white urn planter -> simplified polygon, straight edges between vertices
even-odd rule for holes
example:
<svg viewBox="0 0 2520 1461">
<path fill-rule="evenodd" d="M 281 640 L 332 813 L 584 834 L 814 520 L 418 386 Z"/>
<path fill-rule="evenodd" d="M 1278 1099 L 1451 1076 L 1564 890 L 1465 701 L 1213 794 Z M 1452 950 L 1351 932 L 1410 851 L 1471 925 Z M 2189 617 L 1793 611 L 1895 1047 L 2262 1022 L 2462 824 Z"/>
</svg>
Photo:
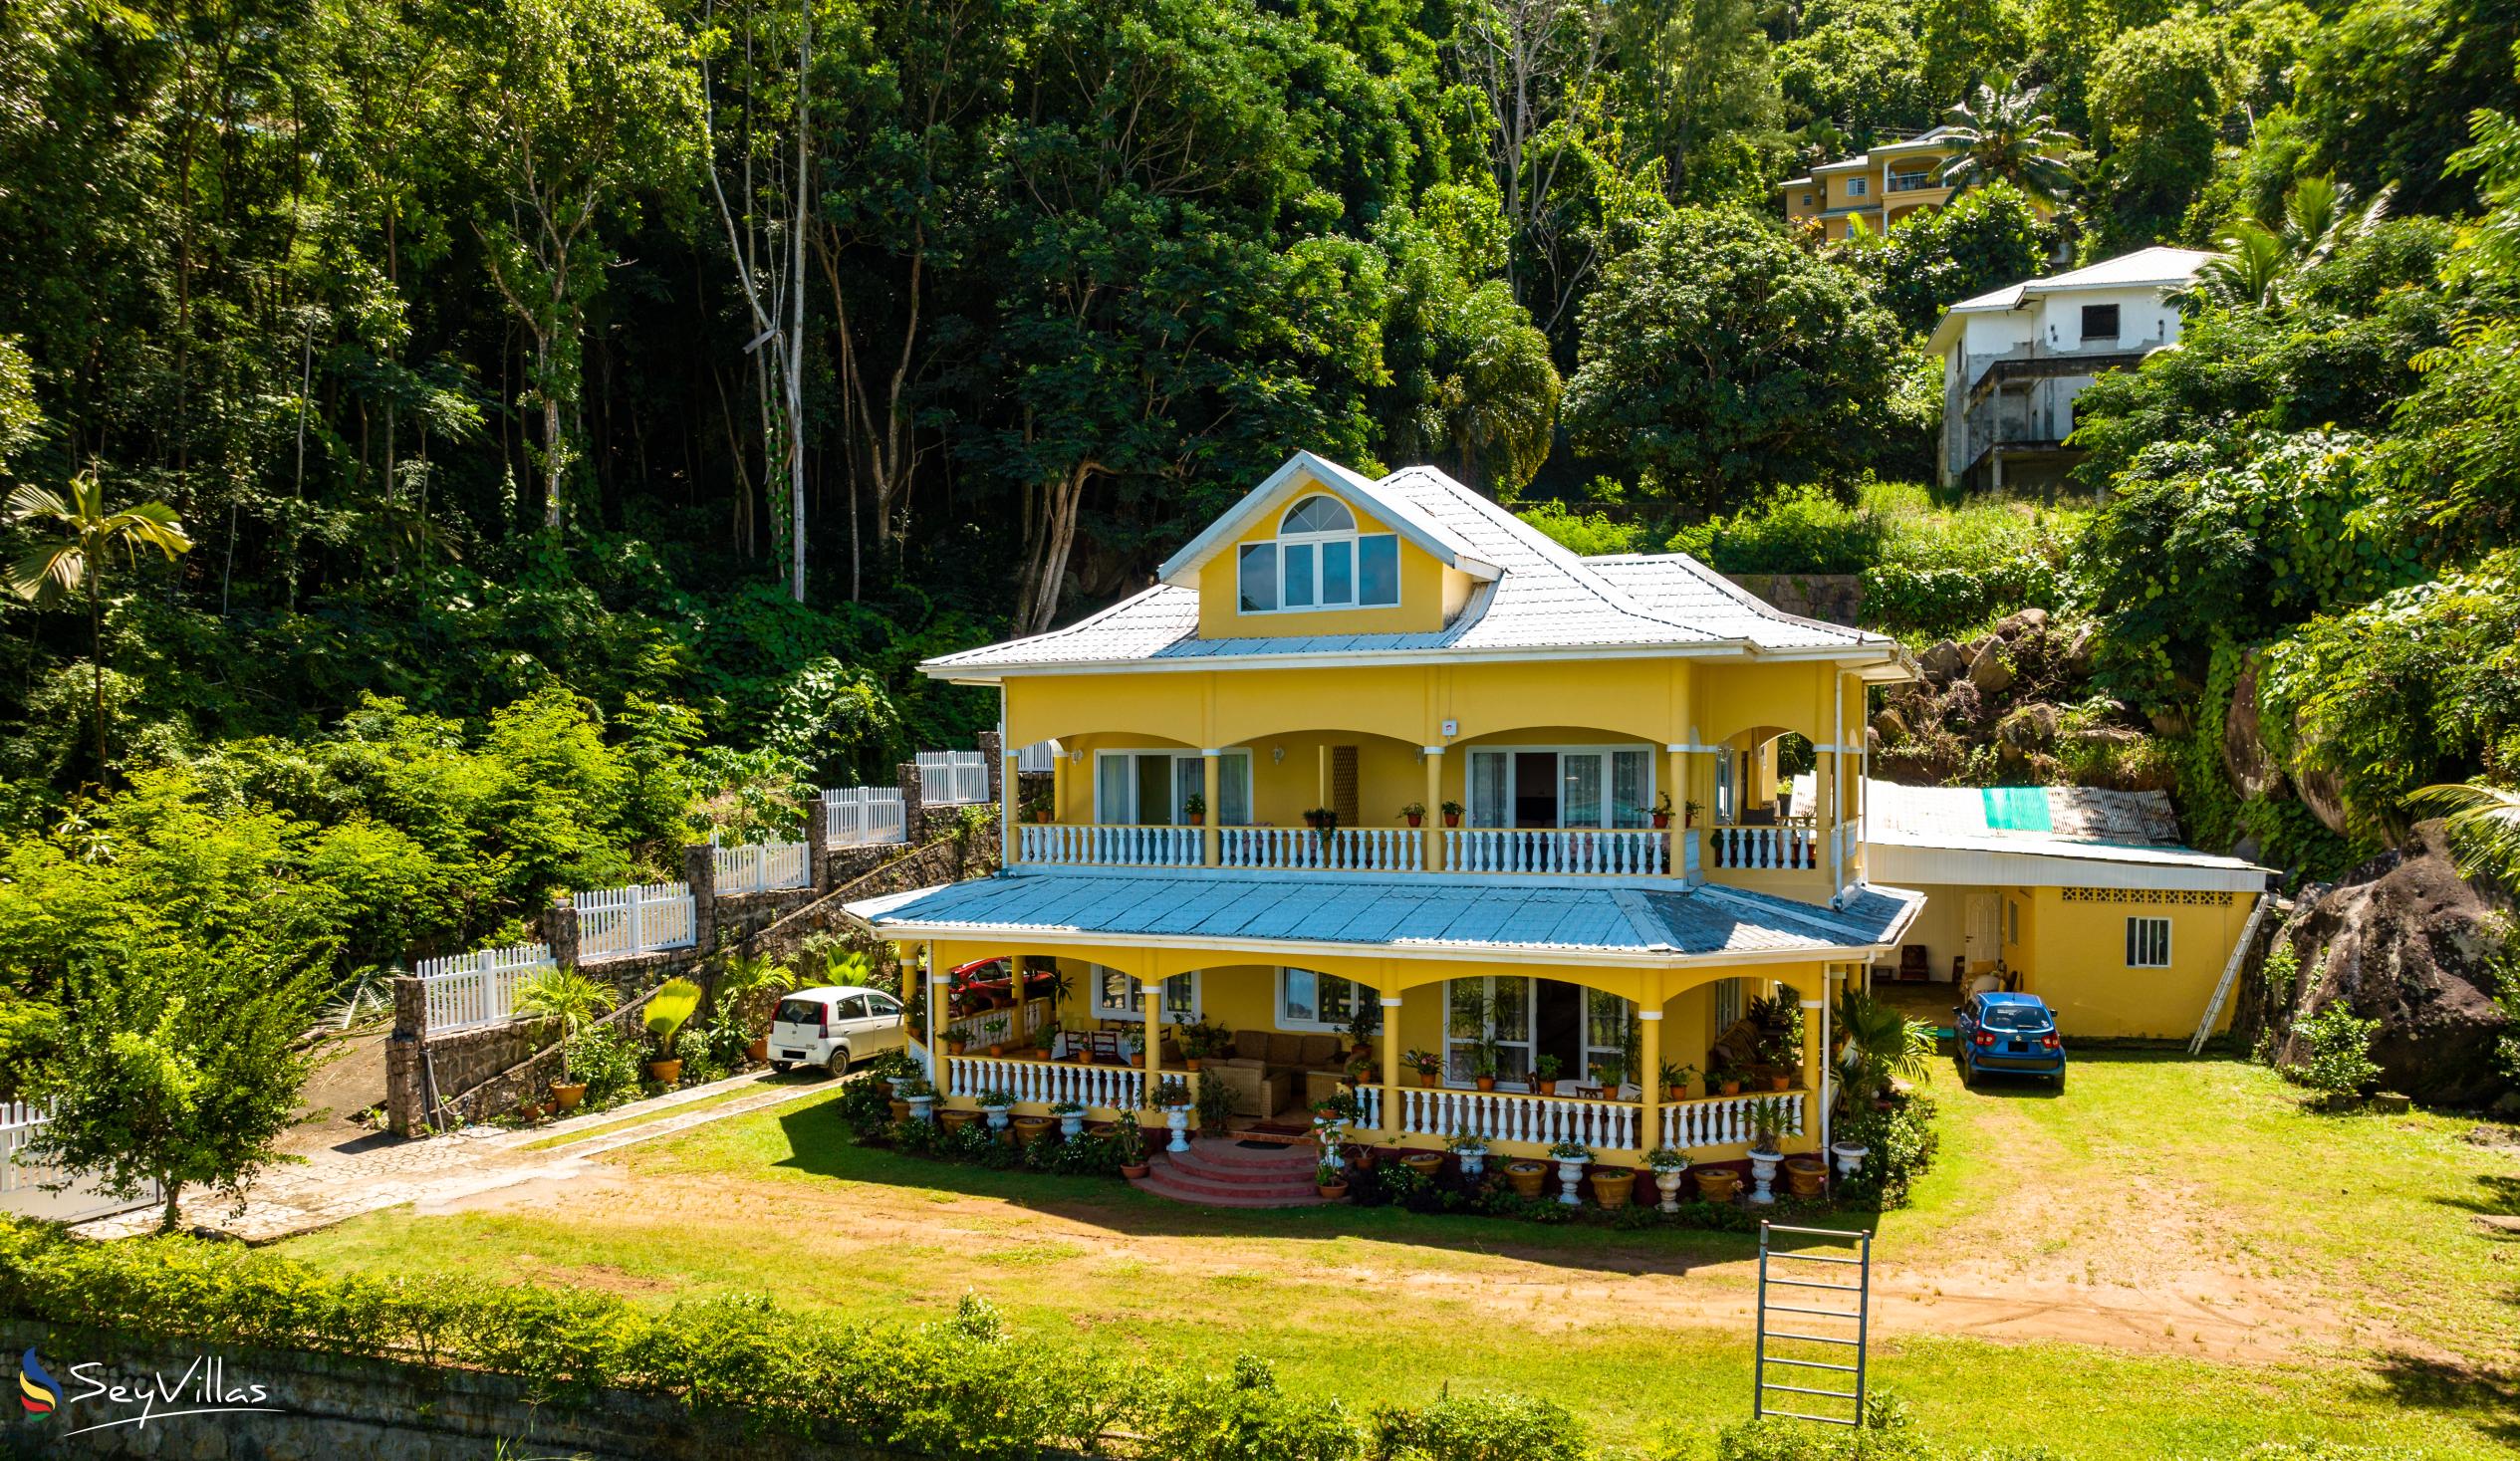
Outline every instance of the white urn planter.
<svg viewBox="0 0 2520 1461">
<path fill-rule="evenodd" d="M 1059 1117 L 1062 1138 L 1066 1141 L 1073 1141 L 1079 1138 L 1083 1131 L 1085 1117 L 1083 1112 L 1062 1112 Z"/>
<path fill-rule="evenodd" d="M 1654 1183 L 1660 1195 L 1659 1210 L 1665 1214 L 1676 1213 L 1678 1209 L 1678 1196 L 1683 1182 L 1683 1172 L 1679 1170 L 1656 1171 L 1654 1175 Z"/>
<path fill-rule="evenodd" d="M 1484 1168 L 1485 1152 L 1476 1150 L 1465 1150 L 1456 1153 L 1461 1174 L 1466 1179 L 1474 1180 L 1482 1176 Z"/>
<path fill-rule="evenodd" d="M 935 1119 L 933 1109 L 935 1099 L 934 1095 L 906 1096 L 912 1118 L 924 1122 L 932 1123 Z"/>
<path fill-rule="evenodd" d="M 1561 1159 L 1557 1163 L 1561 1192 L 1558 1200 L 1561 1205 L 1580 1206 L 1578 1191 L 1586 1164 L 1583 1160 Z"/>
<path fill-rule="evenodd" d="M 1747 1200 L 1753 1205 L 1771 1205 L 1776 1201 L 1771 1188 L 1782 1158 L 1781 1152 L 1763 1152 L 1754 1150 L 1749 1153 L 1753 1182 L 1753 1190 Z"/>
<path fill-rule="evenodd" d="M 1166 1108 L 1165 1123 L 1171 1135 L 1166 1150 L 1175 1153 L 1187 1152 L 1189 1148 L 1186 1132 L 1188 1128 L 1189 1111 L 1180 1105 Z"/>
<path fill-rule="evenodd" d="M 1869 1148 L 1860 1144 L 1846 1143 L 1835 1143 L 1831 1148 L 1831 1154 L 1835 1158 L 1837 1174 L 1841 1180 L 1851 1180 L 1860 1172 L 1864 1158 L 1869 1154 Z"/>
<path fill-rule="evenodd" d="M 1003 1130 L 1009 1125 L 1009 1108 L 1004 1106 L 982 1106 L 987 1124 L 992 1130 Z"/>
</svg>

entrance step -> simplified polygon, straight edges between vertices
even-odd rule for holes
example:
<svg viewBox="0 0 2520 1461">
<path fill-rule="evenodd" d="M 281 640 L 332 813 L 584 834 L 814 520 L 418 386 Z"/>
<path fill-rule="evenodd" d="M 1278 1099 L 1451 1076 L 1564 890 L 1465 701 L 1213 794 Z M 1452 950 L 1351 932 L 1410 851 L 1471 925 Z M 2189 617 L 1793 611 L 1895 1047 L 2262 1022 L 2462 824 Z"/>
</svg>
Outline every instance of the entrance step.
<svg viewBox="0 0 2520 1461">
<path fill-rule="evenodd" d="M 1323 1203 L 1314 1186 L 1315 1154 L 1309 1147 L 1259 1150 L 1212 1139 L 1193 1142 L 1188 1152 L 1156 1152 L 1150 1157 L 1150 1173 L 1134 1185 L 1176 1201 L 1205 1206 L 1247 1208 L 1315 1206 Z"/>
</svg>

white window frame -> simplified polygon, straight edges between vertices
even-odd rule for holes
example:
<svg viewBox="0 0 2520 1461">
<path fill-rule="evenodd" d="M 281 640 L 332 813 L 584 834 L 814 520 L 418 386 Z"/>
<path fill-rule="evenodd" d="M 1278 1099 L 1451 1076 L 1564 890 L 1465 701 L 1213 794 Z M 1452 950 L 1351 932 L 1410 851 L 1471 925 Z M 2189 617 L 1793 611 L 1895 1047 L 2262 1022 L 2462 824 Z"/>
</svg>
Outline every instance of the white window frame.
<svg viewBox="0 0 2520 1461">
<path fill-rule="evenodd" d="M 1201 763 L 1205 759 L 1200 751 L 1154 747 L 1112 747 L 1091 752 L 1094 775 L 1092 810 L 1096 825 L 1134 826 L 1156 825 L 1185 826 L 1183 805 L 1190 790 L 1184 786 L 1180 762 Z M 1167 757 L 1173 762 L 1167 783 L 1173 790 L 1173 804 L 1167 809 L 1168 823 L 1149 824 L 1139 803 L 1135 759 L 1147 756 Z M 1107 758 L 1129 758 L 1129 769 L 1126 787 L 1131 820 L 1120 823 L 1102 823 Z M 1246 821 L 1236 824 L 1223 823 L 1219 809 L 1211 808 L 1203 815 L 1210 826 L 1247 825 L 1253 803 L 1253 756 L 1248 750 L 1236 747 L 1220 757 L 1219 778 L 1220 801 L 1231 764 L 1239 760 L 1242 774 L 1242 803 Z M 1200 768 L 1195 785 L 1204 798 L 1204 767 Z"/>
<path fill-rule="evenodd" d="M 1744 1006 L 1742 979 L 1735 977 L 1716 980 L 1710 984 L 1710 1038 L 1719 1038 L 1741 1019 Z"/>
<path fill-rule="evenodd" d="M 2171 967 L 2173 958 L 2171 919 L 2163 915 L 2129 915 L 2127 929 L 2128 967 L 2142 969 L 2165 969 Z M 2148 947 L 2139 948 L 2138 924 L 2158 925 L 2158 959 L 2138 961 L 2137 953 L 2150 952 Z M 2146 937 L 2142 941 L 2148 946 L 2151 940 Z"/>
<path fill-rule="evenodd" d="M 1580 1033 L 1583 1049 L 1583 1071 L 1576 1074 L 1585 1082 L 1590 1083 L 1592 1067 L 1603 1057 L 1616 1056 L 1624 1062 L 1626 1058 L 1625 1036 L 1628 1026 L 1636 1021 L 1639 1008 L 1637 1002 L 1590 986 L 1577 986 L 1585 991 Z M 1622 1008 L 1620 1043 L 1608 1046 L 1597 1046 L 1592 1043 L 1594 1006 L 1596 1001 L 1616 1000 Z M 1651 1084 L 1637 1072 L 1628 1071 L 1627 1084 L 1642 1087 Z M 1641 1061 L 1641 1042 L 1638 1055 Z"/>
<path fill-rule="evenodd" d="M 1288 984 L 1291 975 L 1306 975 L 1316 980 L 1339 979 L 1350 985 L 1353 1000 L 1363 1000 L 1375 1014 L 1376 1030 L 1380 1030 L 1382 1018 L 1381 991 L 1352 978 L 1296 966 L 1278 966 L 1273 984 L 1273 1028 L 1283 1031 L 1313 1033 L 1346 1033 L 1347 1021 L 1316 1018 L 1308 1021 L 1288 1017 Z M 1314 1009 L 1318 1012 L 1323 1008 L 1318 981 L 1315 987 Z"/>
<path fill-rule="evenodd" d="M 1519 1050 L 1522 1056 L 1521 1071 L 1509 1075 L 1500 1063 L 1497 1091 L 1528 1092 L 1536 1048 L 1537 976 L 1473 976 L 1467 979 L 1444 980 L 1442 1018 L 1445 1085 L 1452 1089 L 1470 1089 L 1474 1084 L 1468 1051 L 1481 1037 L 1459 1035 L 1453 1030 L 1452 993 L 1454 986 L 1468 982 L 1480 983 L 1490 1013 L 1483 1034 L 1493 1034 L 1494 1028 L 1495 989 L 1502 983 L 1519 982 L 1524 985 L 1523 1034 L 1519 1040 L 1499 1040 L 1499 1045 L 1509 1052 Z"/>
<path fill-rule="evenodd" d="M 1847 179 L 1847 195 L 1852 198 L 1869 197 L 1869 176 L 1859 175 Z"/>
<path fill-rule="evenodd" d="M 1312 492 L 1292 503 L 1280 517 L 1278 534 L 1274 539 L 1241 543 L 1236 548 L 1236 613 L 1248 616 L 1357 609 L 1399 608 L 1398 534 L 1392 532 L 1365 533 L 1356 528 L 1356 509 L 1334 493 Z M 1363 593 L 1365 543 L 1390 541 L 1394 560 L 1390 599 L 1386 602 L 1365 600 Z M 1273 588 L 1273 608 L 1251 608 L 1244 602 L 1240 575 L 1246 570 L 1245 552 L 1265 546 L 1272 548 L 1268 559 Z M 1315 498 L 1328 499 L 1348 513 L 1351 525 L 1344 529 L 1288 532 L 1284 526 L 1287 519 Z M 1311 603 L 1289 606 L 1286 591 L 1289 546 L 1311 548 Z M 1347 598 L 1333 602 L 1323 597 L 1325 546 L 1346 543 L 1350 562 Z"/>
<path fill-rule="evenodd" d="M 1616 752 L 1642 753 L 1645 781 L 1638 808 L 1639 828 L 1651 828 L 1651 809 L 1657 801 L 1659 758 L 1649 743 L 1615 743 L 1588 745 L 1511 745 L 1473 746 L 1468 753 L 1472 761 L 1488 755 L 1551 754 L 1559 757 L 1556 827 L 1560 830 L 1616 830 Z M 1596 756 L 1600 757 L 1601 805 L 1600 821 L 1570 828 L 1566 820 L 1567 776 L 1564 758 L 1571 756 Z M 1511 822 L 1480 822 L 1472 805 L 1466 825 L 1475 828 L 1511 827 Z M 1465 767 L 1465 795 L 1478 785 L 1475 765 Z M 1506 780 L 1507 796 L 1511 797 L 1512 773 L 1510 760 Z"/>
<path fill-rule="evenodd" d="M 1134 976 L 1100 964 L 1089 964 L 1091 1009 L 1097 1019 L 1143 1024 L 1142 982 Z M 1168 1023 L 1203 1020 L 1203 991 L 1200 971 L 1191 971 L 1166 978 L 1165 1016 Z M 1106 985 L 1108 975 L 1119 975 L 1128 981 L 1129 995 L 1126 1009 L 1108 1004 Z M 1186 1013 L 1176 1009 L 1171 1002 L 1172 988 L 1184 979 L 1188 981 L 1189 1007 Z"/>
</svg>

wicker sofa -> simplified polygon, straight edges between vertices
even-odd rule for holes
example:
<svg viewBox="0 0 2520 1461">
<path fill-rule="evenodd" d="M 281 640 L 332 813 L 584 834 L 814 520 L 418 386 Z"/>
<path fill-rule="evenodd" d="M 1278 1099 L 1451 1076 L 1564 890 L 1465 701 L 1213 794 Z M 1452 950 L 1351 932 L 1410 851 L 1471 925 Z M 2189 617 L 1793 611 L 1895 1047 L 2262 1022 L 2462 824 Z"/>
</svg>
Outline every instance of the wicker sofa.
<svg viewBox="0 0 2520 1461">
<path fill-rule="evenodd" d="M 1232 1055 L 1202 1060 L 1202 1078 L 1211 1076 L 1237 1092 L 1236 1114 L 1267 1118 L 1275 1115 L 1302 1097 L 1307 1074 L 1344 1072 L 1347 1045 L 1339 1035 L 1244 1029 L 1235 1033 Z"/>
</svg>

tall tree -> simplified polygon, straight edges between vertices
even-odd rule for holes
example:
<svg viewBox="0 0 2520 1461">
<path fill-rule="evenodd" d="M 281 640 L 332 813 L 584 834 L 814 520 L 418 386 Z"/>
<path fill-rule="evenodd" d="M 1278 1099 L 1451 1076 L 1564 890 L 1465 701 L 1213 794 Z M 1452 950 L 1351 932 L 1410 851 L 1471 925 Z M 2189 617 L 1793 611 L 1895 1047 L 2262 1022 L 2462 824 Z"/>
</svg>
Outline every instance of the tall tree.
<svg viewBox="0 0 2520 1461">
<path fill-rule="evenodd" d="M 1752 0 L 1674 0 L 1670 5 L 1623 9 L 1613 31 L 1620 50 L 1622 83 L 1638 125 L 1663 160 L 1668 195 L 1674 202 L 1765 201 L 1769 158 L 1781 150 L 1782 102 L 1767 36 Z"/>
<path fill-rule="evenodd" d="M 2107 205 L 2096 211 L 2097 232 L 2111 250 L 2134 247 L 2172 238 L 2213 169 L 2220 124 L 2231 107 L 2240 72 L 2220 22 L 2182 14 L 2119 36 L 2102 54 L 2090 84 L 2096 142 L 2105 154 L 2093 182 Z"/>
<path fill-rule="evenodd" d="M 604 233 L 608 212 L 632 215 L 642 191 L 686 174 L 696 138 L 697 97 L 686 42 L 649 0 L 498 0 L 473 19 L 467 60 L 473 80 L 462 109 L 475 168 L 498 183 L 470 220 L 495 287 L 532 340 L 531 390 L 542 416 L 541 462 L 546 526 L 561 525 L 572 455 L 564 424 L 577 408 L 583 388 L 583 335 L 586 313 L 616 256 Z"/>
<path fill-rule="evenodd" d="M 49 605 L 75 594 L 84 599 L 91 631 L 93 712 L 97 774 L 102 781 L 109 766 L 104 688 L 103 580 L 106 563 L 118 549 L 135 563 L 141 548 L 155 549 L 170 561 L 192 547 L 174 510 L 161 502 L 148 502 L 118 511 L 107 508 L 103 478 L 93 470 L 72 478 L 67 496 L 36 484 L 21 485 L 9 495 L 4 513 L 9 523 L 35 528 L 39 541 L 8 568 L 9 587 L 24 600 Z"/>
<path fill-rule="evenodd" d="M 2079 141 L 2057 126 L 2054 117 L 2042 109 L 2041 89 L 1981 84 L 1969 99 L 1950 108 L 1945 118 L 1951 141 L 1960 149 L 1942 169 L 1941 182 L 1959 192 L 2001 179 L 2029 196 L 2053 203 L 2064 199 L 2074 183 L 2065 156 Z"/>
</svg>

